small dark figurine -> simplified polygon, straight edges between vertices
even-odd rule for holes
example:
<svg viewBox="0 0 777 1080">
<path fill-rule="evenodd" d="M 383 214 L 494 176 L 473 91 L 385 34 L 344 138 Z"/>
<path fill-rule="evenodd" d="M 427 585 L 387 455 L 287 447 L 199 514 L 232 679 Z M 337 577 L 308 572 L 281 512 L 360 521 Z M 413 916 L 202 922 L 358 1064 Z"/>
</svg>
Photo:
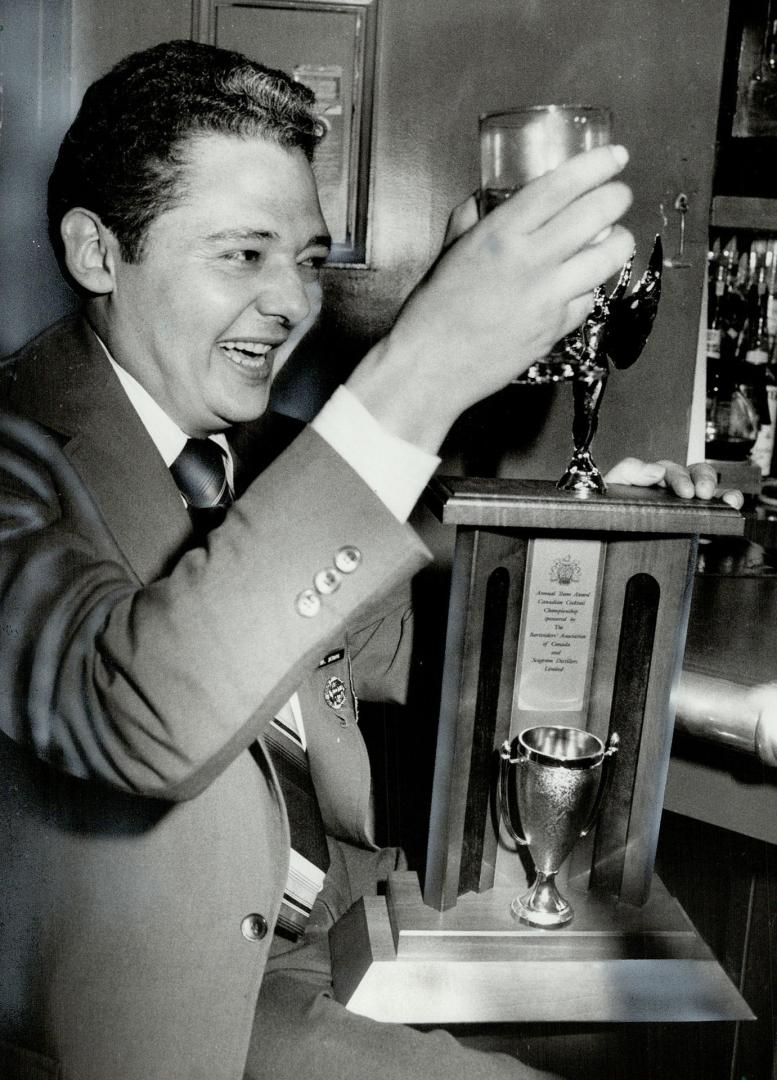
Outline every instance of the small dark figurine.
<svg viewBox="0 0 777 1080">
<path fill-rule="evenodd" d="M 598 414 L 610 371 L 610 365 L 621 370 L 630 367 L 639 357 L 649 337 L 657 311 L 660 297 L 663 256 L 661 237 L 657 235 L 646 271 L 627 297 L 626 293 L 631 277 L 634 255 L 624 267 L 611 294 L 607 296 L 603 286 L 596 290 L 593 310 L 579 331 L 565 338 L 563 349 L 570 363 L 574 404 L 573 434 L 574 452 L 571 462 L 557 485 L 561 489 L 583 496 L 606 491 L 605 481 L 591 458 L 590 446 L 598 425 Z"/>
</svg>

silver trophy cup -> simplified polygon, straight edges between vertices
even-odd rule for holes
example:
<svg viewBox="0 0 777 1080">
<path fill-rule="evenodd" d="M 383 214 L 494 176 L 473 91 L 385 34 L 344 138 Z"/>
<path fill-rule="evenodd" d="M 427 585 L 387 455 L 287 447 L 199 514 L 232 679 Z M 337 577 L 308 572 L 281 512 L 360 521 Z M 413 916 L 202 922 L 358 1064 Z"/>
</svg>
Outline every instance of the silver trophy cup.
<svg viewBox="0 0 777 1080">
<path fill-rule="evenodd" d="M 546 725 L 525 729 L 511 744 L 506 740 L 500 751 L 500 814 L 510 835 L 519 845 L 528 847 L 536 870 L 536 880 L 528 892 L 511 903 L 511 912 L 520 920 L 539 927 L 555 927 L 571 921 L 574 913 L 572 906 L 559 892 L 555 883 L 556 874 L 579 838 L 586 835 L 595 824 L 611 778 L 613 761 L 620 740 L 616 734 L 611 735 L 606 749 L 601 740 L 587 731 L 572 727 Z M 513 823 L 513 807 L 517 807 L 520 828 Z"/>
</svg>

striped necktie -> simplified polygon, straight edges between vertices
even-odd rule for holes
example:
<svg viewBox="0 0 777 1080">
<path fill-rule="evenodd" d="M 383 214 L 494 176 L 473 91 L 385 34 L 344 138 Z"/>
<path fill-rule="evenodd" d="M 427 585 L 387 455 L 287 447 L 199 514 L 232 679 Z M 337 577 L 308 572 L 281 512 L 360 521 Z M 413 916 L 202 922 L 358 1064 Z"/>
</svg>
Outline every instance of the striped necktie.
<svg viewBox="0 0 777 1080">
<path fill-rule="evenodd" d="M 309 767 L 302 719 L 296 693 L 276 715 L 265 734 L 265 742 L 276 771 L 288 814 L 291 846 L 289 869 L 276 929 L 282 936 L 296 940 L 303 935 L 315 900 L 323 885 L 330 860 L 324 825 Z"/>
<path fill-rule="evenodd" d="M 222 521 L 227 508 L 232 504 L 234 498 L 227 479 L 225 452 L 211 439 L 189 438 L 180 454 L 170 466 L 170 471 L 185 501 L 196 533 L 203 535 Z"/>
</svg>

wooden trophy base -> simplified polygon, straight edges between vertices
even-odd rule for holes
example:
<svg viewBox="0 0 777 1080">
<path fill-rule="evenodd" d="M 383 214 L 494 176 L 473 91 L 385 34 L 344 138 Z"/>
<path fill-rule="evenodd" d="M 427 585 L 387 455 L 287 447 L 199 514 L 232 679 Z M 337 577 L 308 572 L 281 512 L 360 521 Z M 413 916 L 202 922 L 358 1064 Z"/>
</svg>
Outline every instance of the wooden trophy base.
<svg viewBox="0 0 777 1080">
<path fill-rule="evenodd" d="M 377 1020 L 415 1025 L 448 1025 L 482 1023 L 607 1023 L 733 1021 L 755 1018 L 681 908 L 655 876 L 649 901 L 639 908 L 619 901 L 604 901 L 565 883 L 562 890 L 576 909 L 573 922 L 556 930 L 540 930 L 515 921 L 509 911 L 516 887 L 497 884 L 487 893 L 462 895 L 456 906 L 442 913 L 424 904 L 415 873 L 403 872 L 390 875 L 386 896 L 362 898 L 330 931 L 335 997 L 351 1011 Z"/>
</svg>

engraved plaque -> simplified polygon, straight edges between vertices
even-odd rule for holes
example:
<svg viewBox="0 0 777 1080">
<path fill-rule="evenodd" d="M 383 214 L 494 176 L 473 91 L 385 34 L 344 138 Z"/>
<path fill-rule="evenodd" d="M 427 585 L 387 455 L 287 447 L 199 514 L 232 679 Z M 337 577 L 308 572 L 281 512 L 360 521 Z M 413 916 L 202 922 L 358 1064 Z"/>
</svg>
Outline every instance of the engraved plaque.
<svg viewBox="0 0 777 1080">
<path fill-rule="evenodd" d="M 574 713 L 583 711 L 589 682 L 598 606 L 602 543 L 592 540 L 535 539 L 531 545 L 526 586 L 524 590 L 521 639 L 519 644 L 514 697 L 514 711 L 553 713 Z"/>
</svg>

